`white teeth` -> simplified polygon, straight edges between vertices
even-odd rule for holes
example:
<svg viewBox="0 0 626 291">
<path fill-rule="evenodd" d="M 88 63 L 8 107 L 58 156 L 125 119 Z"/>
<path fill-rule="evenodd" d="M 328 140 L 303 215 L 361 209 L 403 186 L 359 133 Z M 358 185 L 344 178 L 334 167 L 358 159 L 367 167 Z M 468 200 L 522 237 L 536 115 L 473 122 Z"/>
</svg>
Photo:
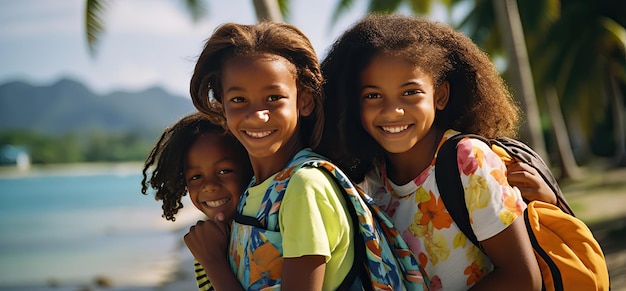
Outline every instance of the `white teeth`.
<svg viewBox="0 0 626 291">
<path fill-rule="evenodd" d="M 245 131 L 246 134 L 252 137 L 257 138 L 262 138 L 267 136 L 271 134 L 273 132 L 271 131 L 255 132 L 249 131 Z"/>
<path fill-rule="evenodd" d="M 408 125 L 405 125 L 401 126 L 387 127 L 383 126 L 381 127 L 384 131 L 392 133 L 398 133 L 407 129 L 408 127 Z"/>
<path fill-rule="evenodd" d="M 208 206 L 213 208 L 218 207 L 225 204 L 230 201 L 230 198 L 226 198 L 224 199 L 217 200 L 211 201 L 205 201 L 204 203 Z"/>
</svg>

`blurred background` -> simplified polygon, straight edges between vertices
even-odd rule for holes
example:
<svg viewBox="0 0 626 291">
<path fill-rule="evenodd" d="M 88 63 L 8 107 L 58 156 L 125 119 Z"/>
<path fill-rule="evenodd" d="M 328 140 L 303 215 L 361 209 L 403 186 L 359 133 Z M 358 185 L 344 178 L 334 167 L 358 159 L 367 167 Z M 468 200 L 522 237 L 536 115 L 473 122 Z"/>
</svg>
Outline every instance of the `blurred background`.
<svg viewBox="0 0 626 291">
<path fill-rule="evenodd" d="M 575 212 L 592 228 L 606 254 L 614 290 L 626 290 L 626 63 L 626 1 L 620 0 L 302 0 L 99 0 L 23 1 L 0 0 L 0 199 L 0 290 L 193 290 L 195 282 L 189 253 L 180 238 L 199 217 L 188 200 L 175 223 L 161 218 L 161 203 L 140 193 L 142 163 L 162 129 L 194 110 L 188 94 L 189 79 L 204 42 L 218 25 L 225 22 L 252 24 L 264 19 L 293 23 L 305 32 L 322 59 L 332 42 L 349 26 L 370 11 L 417 15 L 448 23 L 471 37 L 493 59 L 525 113 L 519 138 L 533 147 L 550 164 Z"/>
</svg>

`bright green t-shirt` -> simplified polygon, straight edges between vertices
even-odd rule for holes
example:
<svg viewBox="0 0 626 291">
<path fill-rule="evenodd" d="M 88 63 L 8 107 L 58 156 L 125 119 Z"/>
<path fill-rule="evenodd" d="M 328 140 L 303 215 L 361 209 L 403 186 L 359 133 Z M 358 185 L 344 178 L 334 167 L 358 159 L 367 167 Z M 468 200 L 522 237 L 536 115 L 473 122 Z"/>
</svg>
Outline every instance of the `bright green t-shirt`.
<svg viewBox="0 0 626 291">
<path fill-rule="evenodd" d="M 354 261 L 353 234 L 352 222 L 349 216 L 341 190 L 329 174 L 319 169 L 306 167 L 299 170 L 292 176 L 285 193 L 279 211 L 279 222 L 282 239 L 283 257 L 288 258 L 295 258 L 307 255 L 321 255 L 326 257 L 326 263 L 323 290 L 335 290 L 342 282 L 347 275 Z M 260 184 L 248 189 L 249 194 L 242 212 L 243 215 L 255 217 L 265 194 L 274 177 L 274 175 Z"/>
</svg>

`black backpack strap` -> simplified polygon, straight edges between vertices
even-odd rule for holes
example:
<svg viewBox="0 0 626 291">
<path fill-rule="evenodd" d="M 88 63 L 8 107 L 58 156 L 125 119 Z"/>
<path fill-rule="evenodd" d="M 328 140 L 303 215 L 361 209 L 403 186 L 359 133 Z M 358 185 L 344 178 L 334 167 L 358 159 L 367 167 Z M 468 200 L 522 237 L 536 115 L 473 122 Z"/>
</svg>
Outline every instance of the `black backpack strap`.
<svg viewBox="0 0 626 291">
<path fill-rule="evenodd" d="M 506 151 L 510 156 L 535 168 L 542 178 L 548 185 L 557 198 L 557 206 L 566 213 L 575 216 L 573 211 L 567 202 L 564 195 L 561 190 L 556 179 L 545 162 L 532 148 L 520 141 L 506 137 L 499 137 L 490 141 L 491 143 L 500 147 Z"/>
<path fill-rule="evenodd" d="M 457 145 L 460 140 L 466 137 L 476 138 L 485 141 L 484 137 L 468 134 L 459 134 L 451 137 L 443 143 L 438 152 L 435 167 L 435 176 L 436 182 L 442 201 L 451 217 L 460 229 L 472 243 L 482 249 L 482 248 L 471 227 L 468 210 L 466 204 L 464 194 L 465 194 L 458 167 L 457 156 Z"/>
</svg>

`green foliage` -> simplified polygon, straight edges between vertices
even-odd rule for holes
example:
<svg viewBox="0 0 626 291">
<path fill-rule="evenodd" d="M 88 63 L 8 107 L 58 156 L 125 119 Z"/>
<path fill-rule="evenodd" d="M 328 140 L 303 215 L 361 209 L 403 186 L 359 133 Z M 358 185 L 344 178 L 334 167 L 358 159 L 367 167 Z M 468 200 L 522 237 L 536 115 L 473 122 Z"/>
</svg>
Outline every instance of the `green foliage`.
<svg viewBox="0 0 626 291">
<path fill-rule="evenodd" d="M 24 146 L 28 149 L 32 162 L 36 164 L 89 162 L 110 162 L 133 161 L 142 161 L 148 153 L 152 145 L 154 136 L 150 137 L 135 132 L 115 133 L 100 131 L 93 131 L 85 134 L 77 133 L 72 133 L 59 136 L 47 135 L 32 131 L 2 131 L 0 135 L 0 145 L 7 145 Z"/>
</svg>

